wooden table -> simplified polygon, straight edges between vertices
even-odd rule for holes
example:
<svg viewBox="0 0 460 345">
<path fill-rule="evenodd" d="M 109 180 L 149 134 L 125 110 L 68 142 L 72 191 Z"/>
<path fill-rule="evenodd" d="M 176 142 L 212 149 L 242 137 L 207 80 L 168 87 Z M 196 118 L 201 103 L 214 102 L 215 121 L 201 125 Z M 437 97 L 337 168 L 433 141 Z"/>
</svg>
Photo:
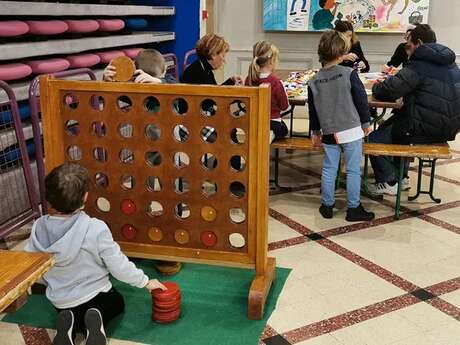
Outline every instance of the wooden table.
<svg viewBox="0 0 460 345">
<path fill-rule="evenodd" d="M 377 123 L 386 113 L 387 109 L 400 109 L 403 105 L 402 98 L 394 102 L 389 102 L 377 100 L 373 95 L 368 95 L 368 103 L 371 108 L 382 109 L 381 113 L 373 120 L 373 123 Z M 297 96 L 293 97 L 288 98 L 291 109 L 288 115 L 290 116 L 290 120 L 289 137 L 309 137 L 309 132 L 305 135 L 299 135 L 293 134 L 293 126 L 294 112 L 295 106 L 305 106 L 307 102 L 307 97 L 303 96 Z M 277 70 L 276 75 L 282 80 L 287 79 L 292 72 L 296 72 L 296 70 Z"/>
<path fill-rule="evenodd" d="M 54 263 L 54 259 L 51 255 L 42 253 L 33 253 L 14 251 L 0 250 L 0 312 L 20 299 L 22 304 L 26 301 L 21 297 L 26 296 L 28 288 L 32 286 L 41 276 L 51 268 Z"/>
</svg>

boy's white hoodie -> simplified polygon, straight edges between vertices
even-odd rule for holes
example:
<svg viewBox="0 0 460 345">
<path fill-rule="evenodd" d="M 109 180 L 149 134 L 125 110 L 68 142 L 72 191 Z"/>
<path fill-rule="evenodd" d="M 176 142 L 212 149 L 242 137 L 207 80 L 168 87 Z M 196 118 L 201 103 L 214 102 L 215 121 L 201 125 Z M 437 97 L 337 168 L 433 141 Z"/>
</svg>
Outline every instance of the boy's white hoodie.
<svg viewBox="0 0 460 345">
<path fill-rule="evenodd" d="M 70 217 L 63 217 L 46 215 L 39 218 L 33 225 L 31 235 L 24 250 L 31 252 L 44 252 L 52 254 L 55 259 L 55 264 L 43 277 L 43 281 L 47 285 L 46 296 L 56 308 L 63 309 L 75 307 L 92 299 L 99 293 L 109 291 L 112 286 L 109 278 L 109 274 L 119 280 L 136 287 L 143 288 L 148 282 L 148 277 L 130 261 L 121 251 L 119 246 L 113 239 L 109 228 L 103 221 L 89 217 L 85 212 L 81 211 Z"/>
</svg>

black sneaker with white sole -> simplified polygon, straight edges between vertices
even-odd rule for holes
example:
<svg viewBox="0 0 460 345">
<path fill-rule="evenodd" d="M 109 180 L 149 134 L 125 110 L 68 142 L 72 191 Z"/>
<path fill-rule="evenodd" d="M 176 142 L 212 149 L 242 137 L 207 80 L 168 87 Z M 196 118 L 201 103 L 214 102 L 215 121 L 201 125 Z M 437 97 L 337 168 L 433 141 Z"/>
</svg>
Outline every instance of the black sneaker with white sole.
<svg viewBox="0 0 460 345">
<path fill-rule="evenodd" d="M 95 308 L 91 308 L 86 311 L 84 320 L 87 331 L 86 345 L 106 345 L 107 341 L 104 329 L 103 321 L 102 316 L 99 310 Z"/>
<path fill-rule="evenodd" d="M 74 314 L 69 310 L 62 310 L 58 315 L 56 326 L 57 332 L 52 344 L 55 345 L 74 345 L 72 333 L 73 332 L 74 318 Z"/>
</svg>

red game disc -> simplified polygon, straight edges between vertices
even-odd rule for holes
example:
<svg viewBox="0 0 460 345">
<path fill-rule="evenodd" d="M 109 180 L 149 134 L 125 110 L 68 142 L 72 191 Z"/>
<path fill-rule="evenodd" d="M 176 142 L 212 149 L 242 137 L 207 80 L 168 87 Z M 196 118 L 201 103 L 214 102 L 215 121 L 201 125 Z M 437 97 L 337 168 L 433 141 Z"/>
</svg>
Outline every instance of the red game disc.
<svg viewBox="0 0 460 345">
<path fill-rule="evenodd" d="M 126 224 L 121 228 L 123 237 L 129 240 L 135 239 L 137 231 L 133 226 L 129 224 Z"/>
<path fill-rule="evenodd" d="M 161 303 L 168 303 L 177 302 L 177 300 L 180 300 L 181 296 L 180 292 L 174 292 L 173 294 L 163 295 L 154 295 L 153 298 L 155 302 L 156 303 L 160 302 Z"/>
<path fill-rule="evenodd" d="M 167 321 L 153 320 L 154 321 L 157 323 L 162 324 L 166 324 L 171 323 L 177 320 L 179 317 L 178 318 L 171 320 Z"/>
<path fill-rule="evenodd" d="M 217 242 L 217 237 L 214 232 L 210 231 L 206 231 L 201 233 L 201 241 L 205 246 L 209 247 L 213 247 Z"/>
<path fill-rule="evenodd" d="M 162 284 L 168 289 L 164 291 L 160 289 L 151 290 L 153 291 L 151 293 L 155 298 L 159 296 L 162 299 L 169 298 L 178 294 L 180 291 L 178 284 L 173 282 L 163 282 Z"/>
<path fill-rule="evenodd" d="M 124 199 L 121 203 L 121 210 L 124 214 L 129 215 L 130 215 L 136 212 L 136 206 L 134 202 L 132 200 L 128 199 Z"/>
<path fill-rule="evenodd" d="M 163 311 L 168 311 L 174 310 L 180 307 L 181 300 L 180 299 L 169 303 L 159 303 L 155 302 L 154 306 L 153 304 L 153 308 L 154 310 Z"/>
<path fill-rule="evenodd" d="M 153 313 L 153 319 L 158 322 L 171 322 L 176 320 L 179 318 L 181 311 L 180 309 L 175 310 L 175 311 L 167 313 Z"/>
<path fill-rule="evenodd" d="M 154 306 L 152 310 L 154 314 L 155 313 L 167 313 L 175 311 L 179 309 L 180 309 L 180 301 L 179 303 L 175 303 L 177 304 L 173 307 L 169 308 L 161 308 Z"/>
</svg>

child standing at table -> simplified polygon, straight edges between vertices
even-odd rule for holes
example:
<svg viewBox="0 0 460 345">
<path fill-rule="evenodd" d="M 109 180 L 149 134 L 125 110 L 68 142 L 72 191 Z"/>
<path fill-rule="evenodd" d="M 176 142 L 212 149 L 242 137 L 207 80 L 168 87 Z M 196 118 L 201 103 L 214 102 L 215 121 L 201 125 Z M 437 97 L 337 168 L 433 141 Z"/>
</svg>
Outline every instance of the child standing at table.
<svg viewBox="0 0 460 345">
<path fill-rule="evenodd" d="M 277 47 L 269 42 L 265 41 L 258 41 L 253 47 L 253 60 L 249 67 L 248 76 L 244 84 L 251 86 L 257 86 L 264 83 L 270 84 L 271 88 L 270 139 L 270 143 L 279 138 L 285 137 L 288 132 L 288 128 L 281 118 L 281 114 L 289 110 L 290 108 L 287 95 L 281 80 L 274 74 L 279 62 L 279 51 Z"/>
<path fill-rule="evenodd" d="M 345 155 L 347 182 L 347 221 L 369 221 L 375 218 L 374 213 L 365 210 L 360 201 L 361 171 L 361 165 L 363 138 L 371 132 L 369 107 L 365 89 L 355 70 L 340 65 L 343 59 L 343 55 L 348 51 L 350 42 L 343 34 L 333 30 L 325 32 L 321 37 L 318 49 L 319 60 L 323 67 L 308 84 L 308 102 L 310 123 L 313 145 L 324 147 L 324 156 L 321 183 L 321 195 L 322 203 L 319 209 L 320 214 L 325 218 L 332 218 L 335 204 L 335 184 L 341 153 Z"/>
</svg>

